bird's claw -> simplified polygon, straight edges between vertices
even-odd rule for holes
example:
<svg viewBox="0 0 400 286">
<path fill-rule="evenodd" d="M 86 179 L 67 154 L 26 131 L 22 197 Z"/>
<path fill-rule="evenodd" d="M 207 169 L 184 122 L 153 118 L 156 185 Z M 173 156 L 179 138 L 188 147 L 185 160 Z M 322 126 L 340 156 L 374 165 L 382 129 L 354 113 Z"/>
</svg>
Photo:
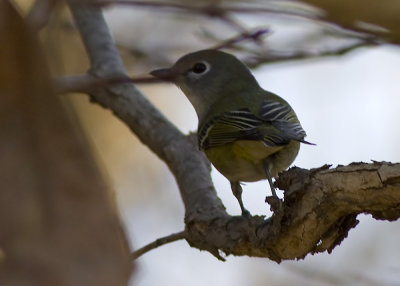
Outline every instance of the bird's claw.
<svg viewBox="0 0 400 286">
<path fill-rule="evenodd" d="M 251 216 L 250 212 L 246 209 L 242 210 L 242 216 L 246 218 L 250 218 Z"/>
<path fill-rule="evenodd" d="M 270 209 L 275 215 L 279 215 L 282 214 L 283 210 L 282 200 L 280 198 L 276 196 L 268 196 L 265 198 L 265 202 L 266 202 L 270 205 Z"/>
</svg>

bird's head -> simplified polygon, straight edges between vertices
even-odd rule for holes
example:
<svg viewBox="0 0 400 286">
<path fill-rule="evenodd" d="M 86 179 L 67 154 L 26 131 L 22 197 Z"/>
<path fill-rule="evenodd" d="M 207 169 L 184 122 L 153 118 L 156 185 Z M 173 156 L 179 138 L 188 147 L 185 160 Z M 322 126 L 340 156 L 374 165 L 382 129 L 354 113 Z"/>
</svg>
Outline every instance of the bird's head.
<svg viewBox="0 0 400 286">
<path fill-rule="evenodd" d="M 246 66 L 233 55 L 217 50 L 202 50 L 182 56 L 172 67 L 154 70 L 150 74 L 160 79 L 174 83 L 181 88 L 196 110 L 199 117 L 204 114 L 209 107 L 221 97 L 230 96 L 252 85 L 259 86 L 251 73 Z"/>
</svg>

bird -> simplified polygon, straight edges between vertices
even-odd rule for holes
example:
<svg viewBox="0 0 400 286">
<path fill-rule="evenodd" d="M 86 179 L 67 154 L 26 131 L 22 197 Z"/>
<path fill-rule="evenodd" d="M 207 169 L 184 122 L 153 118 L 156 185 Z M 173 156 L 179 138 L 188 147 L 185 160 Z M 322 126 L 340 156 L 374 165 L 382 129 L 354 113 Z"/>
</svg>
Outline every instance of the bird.
<svg viewBox="0 0 400 286">
<path fill-rule="evenodd" d="M 314 144 L 304 140 L 306 133 L 303 129 L 293 109 L 283 98 L 262 88 L 252 74 L 248 67 L 233 55 L 219 50 L 207 49 L 190 53 L 181 57 L 171 67 L 158 69 L 151 71 L 151 75 L 161 80 L 171 82 L 181 89 L 194 108 L 198 118 L 198 141 L 199 149 L 204 151 L 212 165 L 225 177 L 229 180 L 232 192 L 239 204 L 243 216 L 249 216 L 250 212 L 243 205 L 241 182 L 253 182 L 267 179 L 273 196 L 281 202 L 276 193 L 272 180 L 282 171 L 288 168 L 295 159 L 299 151 L 300 143 Z"/>
</svg>

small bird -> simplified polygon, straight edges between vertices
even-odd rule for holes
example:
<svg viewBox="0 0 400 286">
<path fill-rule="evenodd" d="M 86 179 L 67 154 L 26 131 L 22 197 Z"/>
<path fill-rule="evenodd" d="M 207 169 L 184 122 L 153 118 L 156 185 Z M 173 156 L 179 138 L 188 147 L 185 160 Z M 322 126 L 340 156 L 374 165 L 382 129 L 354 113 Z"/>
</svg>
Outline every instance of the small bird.
<svg viewBox="0 0 400 286">
<path fill-rule="evenodd" d="M 182 56 L 172 67 L 154 70 L 150 74 L 157 78 L 174 83 L 182 90 L 193 106 L 198 116 L 198 142 L 200 150 L 204 151 L 212 165 L 230 181 L 232 192 L 238 201 L 243 216 L 251 215 L 244 206 L 242 199 L 242 188 L 239 182 L 251 182 L 267 179 L 274 197 L 278 199 L 271 179 L 277 176 L 279 172 L 287 169 L 297 156 L 301 143 L 312 144 L 304 140 L 306 134 L 291 106 L 282 98 L 261 88 L 249 69 L 233 55 L 217 50 L 202 50 Z"/>
</svg>

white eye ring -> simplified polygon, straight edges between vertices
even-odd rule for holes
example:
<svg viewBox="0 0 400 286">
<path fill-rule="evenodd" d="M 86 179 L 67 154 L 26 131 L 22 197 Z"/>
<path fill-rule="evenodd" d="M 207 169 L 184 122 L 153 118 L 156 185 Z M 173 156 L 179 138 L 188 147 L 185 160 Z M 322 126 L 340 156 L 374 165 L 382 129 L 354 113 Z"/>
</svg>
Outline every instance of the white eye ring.
<svg viewBox="0 0 400 286">
<path fill-rule="evenodd" d="M 211 67 L 209 63 L 204 61 L 198 61 L 200 62 L 196 62 L 189 71 L 188 73 L 188 77 L 191 79 L 197 79 L 208 73 Z"/>
</svg>

